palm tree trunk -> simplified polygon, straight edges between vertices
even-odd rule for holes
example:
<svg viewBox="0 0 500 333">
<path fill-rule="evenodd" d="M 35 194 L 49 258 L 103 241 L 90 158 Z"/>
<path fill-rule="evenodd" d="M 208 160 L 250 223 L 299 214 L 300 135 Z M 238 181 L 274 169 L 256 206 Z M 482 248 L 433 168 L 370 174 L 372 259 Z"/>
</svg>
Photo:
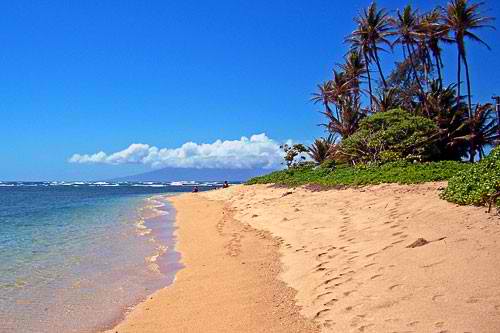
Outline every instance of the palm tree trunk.
<svg viewBox="0 0 500 333">
<path fill-rule="evenodd" d="M 475 145 L 471 143 L 469 157 L 469 162 L 472 163 L 474 162 L 475 158 L 475 154 L 476 148 L 475 150 Z"/>
<path fill-rule="evenodd" d="M 472 112 L 471 91 L 471 86 L 469 72 L 468 64 L 467 59 L 465 53 L 463 53 L 462 56 L 465 68 L 467 85 L 468 93 L 468 109 L 469 119 L 472 119 L 473 116 Z M 474 162 L 476 151 L 475 145 L 471 144 L 470 151 L 470 162 Z"/>
<path fill-rule="evenodd" d="M 375 49 L 375 59 L 378 69 L 379 73 L 383 83 L 385 89 L 387 88 L 387 84 L 384 76 L 382 70 L 380 63 L 380 61 L 377 50 L 376 49 L 376 45 L 374 45 Z"/>
<path fill-rule="evenodd" d="M 438 79 L 440 87 L 442 88 L 443 83 L 442 79 L 442 75 L 441 68 L 440 58 L 437 53 L 434 53 L 434 56 L 436 61 L 436 65 L 438 73 Z"/>
<path fill-rule="evenodd" d="M 424 91 L 420 81 L 418 75 L 413 59 L 413 53 L 411 49 L 409 44 L 406 44 L 408 51 L 408 58 L 409 56 L 411 66 L 414 73 L 415 79 L 417 83 L 422 94 L 423 96 L 424 92 Z"/>
<path fill-rule="evenodd" d="M 458 108 L 460 106 L 461 94 L 461 51 L 459 46 L 457 46 L 458 48 L 458 60 L 457 79 L 457 94 L 456 99 L 457 99 L 456 103 Z M 469 119 L 471 118 L 470 111 L 469 113 Z"/>
<path fill-rule="evenodd" d="M 366 52 L 363 53 L 363 54 L 365 62 L 365 66 L 368 78 L 370 104 L 370 109 L 373 113 L 373 97 L 371 80 L 371 76 L 368 62 L 368 58 L 366 54 Z"/>
<path fill-rule="evenodd" d="M 472 110 L 471 91 L 471 84 L 470 80 L 468 64 L 467 59 L 465 54 L 463 54 L 463 60 L 465 68 L 467 85 L 468 93 L 468 100 L 469 116 L 472 117 Z"/>
</svg>

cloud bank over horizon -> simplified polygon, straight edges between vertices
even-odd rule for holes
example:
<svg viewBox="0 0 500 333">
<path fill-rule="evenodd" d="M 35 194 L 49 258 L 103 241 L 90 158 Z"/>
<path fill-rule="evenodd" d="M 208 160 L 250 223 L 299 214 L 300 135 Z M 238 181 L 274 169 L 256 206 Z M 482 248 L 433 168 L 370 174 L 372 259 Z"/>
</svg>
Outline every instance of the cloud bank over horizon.
<svg viewBox="0 0 500 333">
<path fill-rule="evenodd" d="M 146 144 L 138 143 L 131 144 L 128 148 L 114 153 L 108 154 L 102 151 L 92 154 L 75 154 L 68 159 L 69 163 L 88 164 L 106 164 L 110 165 L 139 164 L 148 165 L 155 169 L 167 167 L 178 168 L 219 169 L 252 169 L 256 168 L 275 169 L 280 168 L 284 154 L 280 148 L 280 144 L 269 138 L 266 133 L 253 135 L 249 138 L 243 136 L 238 140 L 216 140 L 215 142 L 198 144 L 193 142 L 188 142 L 177 148 L 160 148 Z"/>
</svg>

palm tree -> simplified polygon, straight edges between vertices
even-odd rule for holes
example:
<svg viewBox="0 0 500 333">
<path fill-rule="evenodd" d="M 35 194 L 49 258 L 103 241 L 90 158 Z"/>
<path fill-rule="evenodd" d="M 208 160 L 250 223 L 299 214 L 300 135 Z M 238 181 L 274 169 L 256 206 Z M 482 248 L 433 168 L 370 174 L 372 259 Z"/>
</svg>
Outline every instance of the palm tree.
<svg viewBox="0 0 500 333">
<path fill-rule="evenodd" d="M 438 81 L 434 81 L 430 83 L 430 88 L 426 95 L 427 108 L 427 112 L 426 116 L 433 120 L 438 127 L 439 131 L 435 144 L 438 149 L 436 159 L 449 160 L 460 160 L 467 155 L 467 143 L 460 138 L 468 133 L 468 129 L 464 125 L 467 119 L 467 108 L 460 98 L 460 104 L 456 105 L 455 86 L 454 84 L 445 87 Z"/>
<path fill-rule="evenodd" d="M 434 9 L 422 17 L 416 28 L 416 33 L 421 39 L 425 40 L 427 47 L 431 52 L 434 58 L 435 64 L 438 74 L 438 81 L 441 87 L 443 83 L 442 70 L 444 66 L 442 59 L 442 50 L 439 43 L 452 43 L 453 41 L 449 36 L 449 30 L 441 22 L 441 14 L 439 9 Z"/>
<path fill-rule="evenodd" d="M 316 139 L 312 145 L 308 147 L 308 154 L 313 160 L 319 164 L 323 163 L 326 160 L 332 158 L 335 152 L 335 146 L 336 148 L 335 140 L 333 135 L 329 135 L 326 139 L 324 138 Z"/>
<path fill-rule="evenodd" d="M 379 45 L 385 45 L 392 49 L 392 44 L 387 38 L 393 34 L 391 26 L 389 21 L 390 17 L 385 9 L 378 10 L 375 0 L 354 20 L 357 24 L 357 29 L 352 32 L 345 40 L 351 44 L 352 49 L 363 55 L 364 60 L 368 77 L 370 100 L 373 98 L 369 68 L 369 64 L 374 61 L 378 68 L 379 74 L 384 86 L 387 87 L 387 85 L 380 63 L 379 51 L 385 50 Z"/>
<path fill-rule="evenodd" d="M 384 112 L 392 110 L 400 107 L 402 103 L 396 87 L 392 87 L 385 90 L 380 93 L 378 97 L 375 97 L 375 102 L 378 112 Z"/>
<path fill-rule="evenodd" d="M 359 95 L 361 81 L 366 73 L 366 68 L 365 63 L 361 54 L 357 51 L 352 51 L 347 54 L 344 63 L 339 66 L 345 74 L 350 83 L 351 88 L 355 95 Z"/>
<path fill-rule="evenodd" d="M 331 96 L 332 89 L 332 85 L 331 81 L 327 81 L 317 85 L 318 91 L 318 92 L 312 94 L 311 101 L 315 104 L 319 103 L 323 104 L 326 110 L 327 111 L 332 112 L 332 111 L 329 105 L 332 101 Z"/>
<path fill-rule="evenodd" d="M 359 128 L 359 123 L 366 115 L 366 113 L 362 111 L 359 97 L 349 94 L 345 96 L 342 96 L 338 102 L 338 111 L 337 115 L 327 111 L 323 112 L 328 121 L 326 124 L 320 124 L 326 127 L 331 134 L 337 135 L 344 139 L 353 134 Z"/>
<path fill-rule="evenodd" d="M 339 104 L 341 99 L 352 92 L 352 83 L 349 79 L 345 72 L 341 71 L 333 70 L 333 79 L 331 82 L 331 90 L 332 98 L 333 102 L 337 105 Z"/>
<path fill-rule="evenodd" d="M 401 13 L 398 9 L 397 17 L 391 18 L 390 22 L 394 29 L 397 37 L 392 45 L 401 44 L 403 51 L 404 60 L 409 60 L 416 80 L 421 91 L 423 92 L 423 89 L 421 85 L 414 60 L 413 46 L 416 42 L 415 38 L 416 34 L 415 32 L 418 24 L 418 11 L 413 11 L 411 6 L 407 5 Z"/>
<path fill-rule="evenodd" d="M 454 32 L 454 39 L 457 44 L 458 58 L 457 83 L 457 101 L 461 95 L 461 63 L 463 62 L 465 68 L 468 94 L 468 108 L 469 118 L 472 118 L 471 84 L 469 74 L 469 70 L 466 51 L 465 40 L 467 38 L 485 45 L 489 49 L 491 48 L 479 37 L 473 31 L 484 27 L 495 28 L 488 24 L 494 18 L 481 15 L 479 9 L 483 3 L 468 4 L 468 0 L 451 0 L 443 12 L 443 26 L 448 30 Z"/>
<path fill-rule="evenodd" d="M 493 145 L 500 137 L 498 133 L 498 126 L 495 117 L 494 109 L 492 104 L 488 103 L 483 105 L 479 104 L 476 107 L 472 118 L 468 118 L 464 125 L 464 126 L 468 131 L 467 135 L 457 138 L 468 143 L 470 147 L 469 161 L 474 163 L 476 152 L 479 153 L 479 157 L 482 158 L 485 156 L 484 148 L 488 145 Z"/>
</svg>

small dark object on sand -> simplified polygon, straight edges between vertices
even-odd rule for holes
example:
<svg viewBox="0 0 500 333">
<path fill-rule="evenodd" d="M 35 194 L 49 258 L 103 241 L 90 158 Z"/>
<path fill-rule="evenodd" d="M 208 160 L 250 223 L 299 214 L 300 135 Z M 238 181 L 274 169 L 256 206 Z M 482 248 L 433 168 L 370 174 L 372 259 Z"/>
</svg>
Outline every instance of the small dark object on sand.
<svg viewBox="0 0 500 333">
<path fill-rule="evenodd" d="M 280 197 L 283 197 L 293 194 L 293 192 L 289 192 L 291 191 L 285 193 Z"/>
<path fill-rule="evenodd" d="M 494 206 L 495 205 L 497 201 L 500 196 L 500 191 L 490 197 L 489 199 L 489 203 L 488 212 L 489 213 L 491 212 L 492 206 Z M 498 212 L 498 209 L 497 210 Z"/>
<path fill-rule="evenodd" d="M 423 238 L 419 238 L 413 243 L 407 246 L 407 248 L 414 248 L 423 246 L 428 244 L 430 242 Z"/>
</svg>

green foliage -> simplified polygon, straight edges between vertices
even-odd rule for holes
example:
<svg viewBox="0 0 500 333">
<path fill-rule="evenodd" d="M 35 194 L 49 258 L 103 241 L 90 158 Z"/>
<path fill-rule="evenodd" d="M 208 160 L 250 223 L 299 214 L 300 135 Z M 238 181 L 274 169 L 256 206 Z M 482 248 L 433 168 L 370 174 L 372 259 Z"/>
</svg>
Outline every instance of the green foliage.
<svg viewBox="0 0 500 333">
<path fill-rule="evenodd" d="M 247 184 L 277 184 L 295 186 L 310 184 L 314 184 L 328 186 L 365 185 L 387 183 L 395 183 L 408 184 L 447 180 L 461 171 L 470 169 L 470 164 L 462 163 L 454 161 L 447 161 L 423 163 L 412 163 L 405 161 L 400 161 L 381 165 L 361 165 L 353 167 L 346 165 L 338 165 L 335 169 L 319 167 L 321 168 L 315 168 L 310 166 L 298 169 L 292 169 L 274 172 L 264 176 L 254 178 L 247 182 Z"/>
<path fill-rule="evenodd" d="M 430 138 L 437 133 L 437 127 L 432 120 L 422 117 L 413 115 L 401 109 L 397 109 L 386 112 L 376 113 L 366 118 L 361 121 L 359 130 L 349 137 L 343 140 L 339 151 L 355 163 L 373 163 L 393 161 L 403 159 L 424 161 L 428 159 L 432 148 L 432 144 Z"/>
<path fill-rule="evenodd" d="M 482 205 L 488 202 L 489 198 L 500 191 L 500 146 L 492 151 L 490 155 L 474 165 L 470 168 L 459 173 L 454 177 L 450 179 L 447 189 L 443 192 L 442 197 L 447 200 L 462 205 Z M 500 205 L 500 200 L 496 200 L 497 205 Z"/>
</svg>

